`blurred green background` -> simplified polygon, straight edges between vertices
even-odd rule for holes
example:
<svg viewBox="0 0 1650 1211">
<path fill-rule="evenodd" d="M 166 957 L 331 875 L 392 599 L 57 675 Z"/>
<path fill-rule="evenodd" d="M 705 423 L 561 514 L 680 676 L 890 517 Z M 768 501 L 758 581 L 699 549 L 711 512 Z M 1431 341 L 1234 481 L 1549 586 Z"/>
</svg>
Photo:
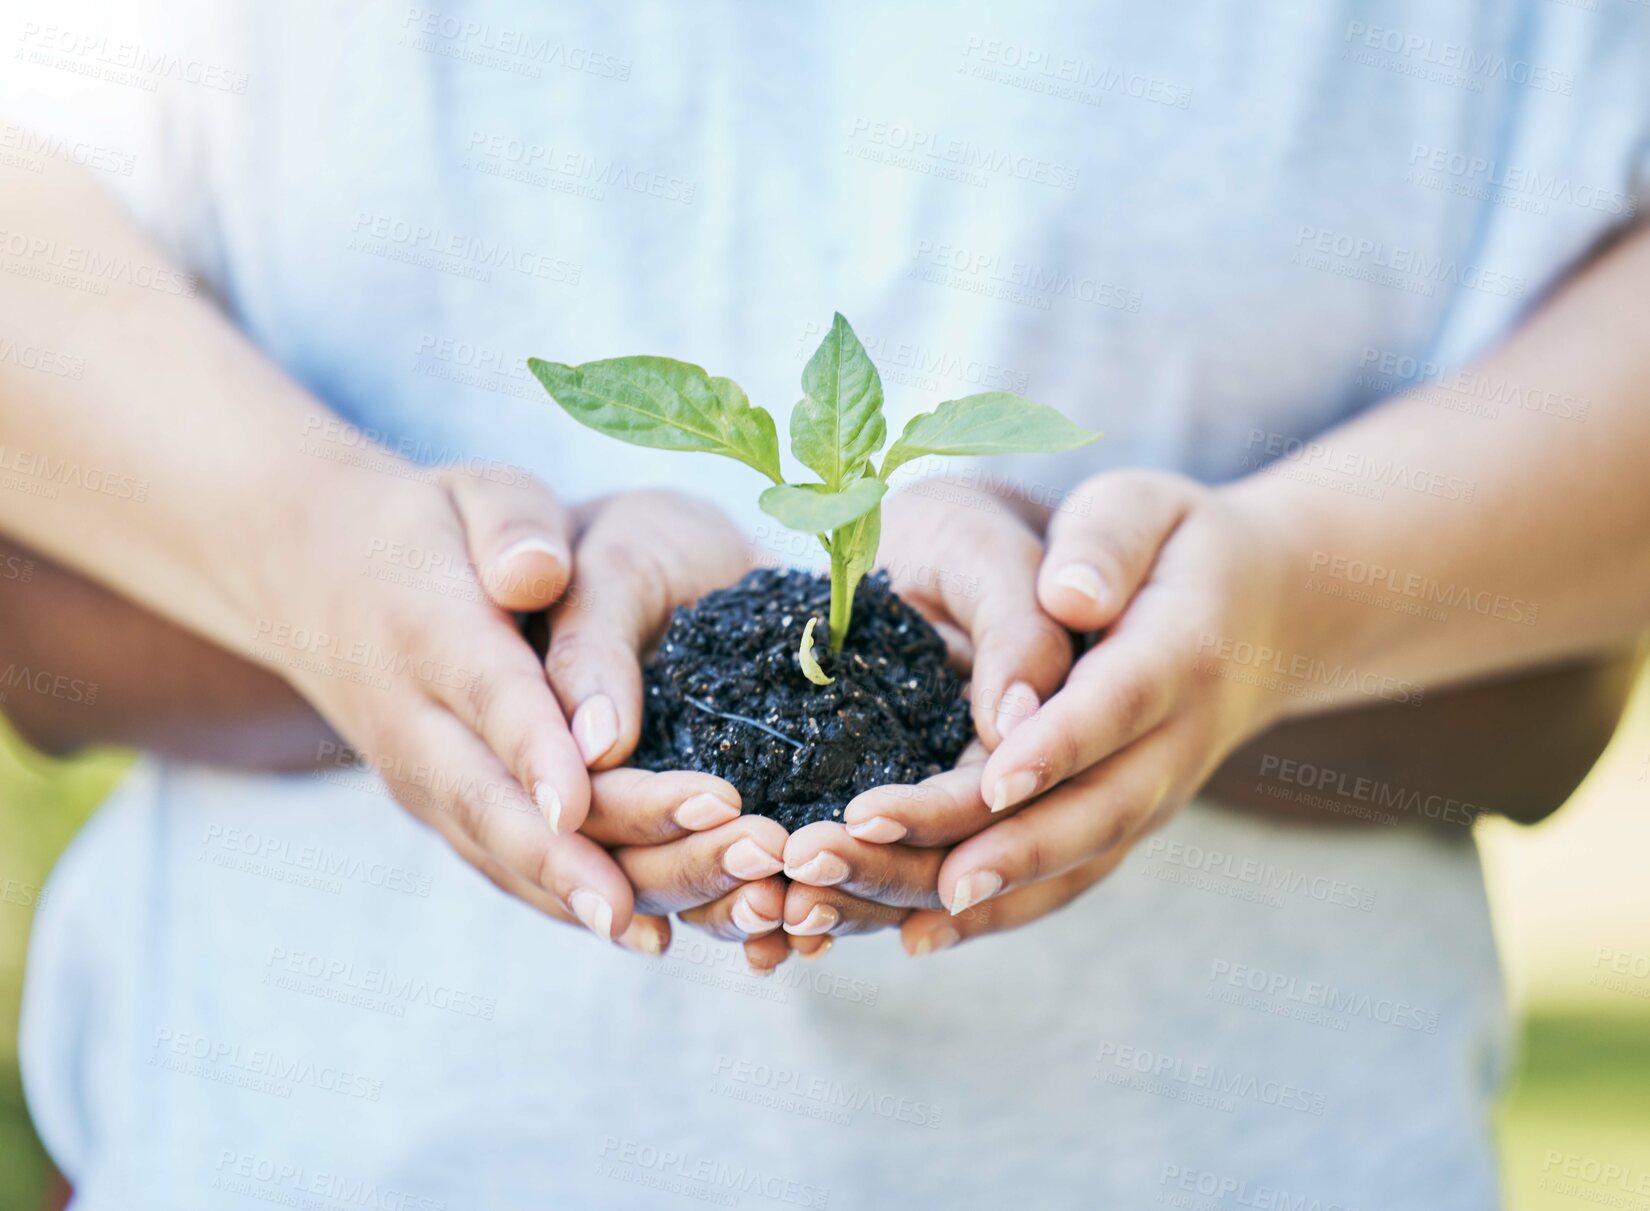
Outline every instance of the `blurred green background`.
<svg viewBox="0 0 1650 1211">
<path fill-rule="evenodd" d="M 1487 820 L 1479 828 L 1510 992 L 1522 1020 L 1523 1054 L 1517 1080 L 1499 1111 L 1507 1205 L 1513 1211 L 1560 1211 L 1598 1205 L 1650 1210 L 1650 879 L 1644 873 L 1650 854 L 1650 683 L 1647 679 L 1605 758 L 1561 814 L 1533 829 Z M 97 754 L 66 763 L 44 761 L 20 748 L 0 724 L 0 1210 L 34 1211 L 46 1189 L 47 1163 L 29 1124 L 21 1093 L 16 1052 L 17 1019 L 28 934 L 40 888 L 58 854 L 120 775 L 127 759 L 119 753 Z"/>
</svg>

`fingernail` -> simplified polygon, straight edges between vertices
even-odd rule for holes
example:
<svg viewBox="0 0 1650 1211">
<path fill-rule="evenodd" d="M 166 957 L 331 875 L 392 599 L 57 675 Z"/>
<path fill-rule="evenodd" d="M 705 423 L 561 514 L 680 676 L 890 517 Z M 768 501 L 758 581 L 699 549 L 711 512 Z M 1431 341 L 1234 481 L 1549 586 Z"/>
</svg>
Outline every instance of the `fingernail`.
<svg viewBox="0 0 1650 1211">
<path fill-rule="evenodd" d="M 735 900 L 730 916 L 733 922 L 739 929 L 748 935 L 756 935 L 770 932 L 779 927 L 780 919 L 763 917 L 751 906 L 748 896 L 742 896 Z"/>
<path fill-rule="evenodd" d="M 1039 699 L 1034 689 L 1024 682 L 1015 682 L 1003 693 L 995 718 L 995 725 L 1000 737 L 1004 739 L 1039 707 Z"/>
<path fill-rule="evenodd" d="M 783 869 L 783 862 L 766 851 L 748 838 L 740 838 L 725 852 L 723 860 L 724 869 L 736 878 L 751 880 L 767 877 Z"/>
<path fill-rule="evenodd" d="M 583 759 L 587 766 L 592 764 L 612 748 L 618 737 L 619 722 L 615 704 L 605 693 L 598 693 L 588 698 L 576 708 L 572 724 L 572 731 Z"/>
<path fill-rule="evenodd" d="M 1000 778 L 995 785 L 990 809 L 992 813 L 998 813 L 1031 797 L 1037 789 L 1038 779 L 1035 773 L 1028 771 L 1019 771 Z"/>
<path fill-rule="evenodd" d="M 851 836 L 864 841 L 881 844 L 896 842 L 908 834 L 908 828 L 894 819 L 882 816 L 877 816 L 865 821 L 846 825 L 847 830 Z"/>
<path fill-rule="evenodd" d="M 979 871 L 965 876 L 957 883 L 949 911 L 954 916 L 998 893 L 1003 888 L 1003 880 L 997 873 L 989 871 Z"/>
<path fill-rule="evenodd" d="M 802 922 L 794 925 L 786 923 L 784 927 L 787 933 L 798 936 L 808 936 L 826 933 L 840 921 L 840 914 L 834 907 L 822 904 L 814 904 Z"/>
<path fill-rule="evenodd" d="M 682 802 L 674 813 L 674 819 L 684 830 L 697 831 L 712 828 L 736 819 L 741 813 L 739 808 L 710 793 L 701 793 L 692 796 Z"/>
<path fill-rule="evenodd" d="M 957 930 L 947 925 L 942 925 L 919 938 L 913 948 L 912 957 L 921 957 L 953 946 L 960 941 L 960 935 Z"/>
<path fill-rule="evenodd" d="M 798 951 L 799 956 L 805 960 L 812 961 L 822 958 L 834 945 L 834 938 L 825 936 L 821 945 L 809 952 Z"/>
<path fill-rule="evenodd" d="M 574 913 L 583 924 L 599 937 L 612 941 L 613 910 L 607 901 L 596 892 L 582 888 L 573 892 L 569 898 L 569 904 Z"/>
<path fill-rule="evenodd" d="M 841 882 L 849 876 L 849 867 L 841 858 L 829 851 L 822 851 L 807 862 L 797 868 L 785 867 L 785 874 L 795 881 L 815 886 L 830 886 Z"/>
<path fill-rule="evenodd" d="M 1107 594 L 1106 582 L 1096 568 L 1086 563 L 1072 563 L 1064 566 L 1055 573 L 1053 580 L 1055 584 L 1072 590 L 1088 598 L 1098 606 L 1105 602 Z"/>
<path fill-rule="evenodd" d="M 760 966 L 747 957 L 747 964 L 750 974 L 760 977 L 770 977 L 775 970 L 775 966 Z"/>
<path fill-rule="evenodd" d="M 552 833 L 559 835 L 562 810 L 562 802 L 559 794 L 553 785 L 547 782 L 539 782 L 534 791 L 535 803 L 546 819 Z"/>
</svg>

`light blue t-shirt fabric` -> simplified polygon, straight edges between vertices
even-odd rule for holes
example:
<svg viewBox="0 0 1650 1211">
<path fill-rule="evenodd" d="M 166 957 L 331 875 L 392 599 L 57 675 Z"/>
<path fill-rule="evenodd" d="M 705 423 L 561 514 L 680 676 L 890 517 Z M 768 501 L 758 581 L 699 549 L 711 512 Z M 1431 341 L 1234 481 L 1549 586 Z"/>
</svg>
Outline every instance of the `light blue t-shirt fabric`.
<svg viewBox="0 0 1650 1211">
<path fill-rule="evenodd" d="M 597 439 L 553 410 L 522 367 L 528 354 L 572 362 L 643 350 L 698 360 L 781 414 L 833 309 L 848 314 L 883 369 L 893 425 L 945 398 L 1000 387 L 1036 397 L 1106 434 L 1083 452 L 951 469 L 959 482 L 990 475 L 1064 508 L 1082 477 L 1104 467 L 1155 465 L 1222 482 L 1292 452 L 1299 472 L 1363 494 L 1419 490 L 1466 505 L 1448 466 L 1373 467 L 1332 453 L 1333 475 L 1295 445 L 1387 396 L 1461 368 L 1633 214 L 1644 193 L 1650 113 L 1650 10 L 1633 3 L 1415 3 L 986 6 L 192 5 L 161 15 L 103 5 L 23 5 L 0 102 L 46 140 L 12 134 L 12 153 L 87 161 L 159 243 L 184 259 L 255 342 L 351 422 L 421 461 L 487 457 L 532 468 L 568 500 L 659 482 L 712 494 L 778 558 L 797 556 L 754 509 L 754 482 L 736 469 Z M 1489 1108 L 1505 1066 L 1502 998 L 1477 858 L 1465 830 L 1279 826 L 1194 804 L 1090 895 L 1036 926 L 911 963 L 891 935 L 845 940 L 818 966 L 794 962 L 767 984 L 743 974 L 737 950 L 680 930 L 671 954 L 651 965 L 603 948 L 499 895 L 363 776 L 241 777 L 145 762 L 64 857 L 36 925 L 22 1053 L 31 1110 L 84 1209 L 231 1207 L 254 1200 L 324 1208 L 790 1206 L 1486 1208 L 1497 1202 Z M 1554 384 L 1483 384 L 1482 416 L 1535 405 L 1565 425 L 1586 409 Z M 364 456 L 346 431 L 308 443 L 317 458 Z"/>
</svg>

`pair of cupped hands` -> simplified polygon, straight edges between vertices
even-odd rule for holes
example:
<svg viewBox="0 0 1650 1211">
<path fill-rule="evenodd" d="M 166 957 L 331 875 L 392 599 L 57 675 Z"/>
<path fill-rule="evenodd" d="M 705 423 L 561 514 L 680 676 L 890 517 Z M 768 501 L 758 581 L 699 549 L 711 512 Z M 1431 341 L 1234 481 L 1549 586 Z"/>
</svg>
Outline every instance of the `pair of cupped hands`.
<svg viewBox="0 0 1650 1211">
<path fill-rule="evenodd" d="M 1043 519 L 952 481 L 921 482 L 886 499 L 879 561 L 902 596 L 938 627 L 967 683 L 976 737 L 955 768 L 918 784 L 873 788 L 850 801 L 840 821 L 813 823 L 792 834 L 764 816 L 742 815 L 738 791 L 711 774 L 630 769 L 642 718 L 642 661 L 678 606 L 738 580 L 762 554 L 714 505 L 675 492 L 629 492 L 567 509 L 536 479 L 453 470 L 386 488 L 381 475 L 359 475 L 313 519 L 332 560 L 413 548 L 421 566 L 463 570 L 435 589 L 418 578 L 315 576 L 257 587 L 283 620 L 349 637 L 362 650 L 398 653 L 382 678 L 303 660 L 284 672 L 407 806 L 504 891 L 635 952 L 657 956 L 669 946 L 672 916 L 743 948 L 754 971 L 769 972 L 791 954 L 821 955 L 834 937 L 898 927 L 906 952 L 917 956 L 1033 921 L 1062 907 L 1116 868 L 1135 841 L 1190 797 L 1223 758 L 1265 723 L 1268 708 L 1242 681 L 1205 675 L 1199 660 L 1210 635 L 1265 636 L 1277 586 L 1256 522 L 1216 492 L 1174 475 L 1129 470 L 1091 477 Z M 522 636 L 515 614 L 548 609 L 550 642 L 543 659 Z"/>
</svg>

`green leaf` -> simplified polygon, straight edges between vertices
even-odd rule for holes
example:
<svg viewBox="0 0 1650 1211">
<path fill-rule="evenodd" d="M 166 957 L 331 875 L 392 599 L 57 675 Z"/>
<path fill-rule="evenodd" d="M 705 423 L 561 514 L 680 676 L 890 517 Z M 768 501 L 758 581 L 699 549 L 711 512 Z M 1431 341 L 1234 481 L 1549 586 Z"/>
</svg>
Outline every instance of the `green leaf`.
<svg viewBox="0 0 1650 1211">
<path fill-rule="evenodd" d="M 828 492 L 824 485 L 776 485 L 765 490 L 759 499 L 761 509 L 787 527 L 804 533 L 825 534 L 847 525 L 878 506 L 888 487 L 880 479 L 866 477 L 855 480 L 839 492 Z"/>
<path fill-rule="evenodd" d="M 813 654 L 814 645 L 813 632 L 819 619 L 810 617 L 804 630 L 798 654 L 799 662 L 805 675 L 811 683 L 822 686 L 833 683 L 834 678 L 826 675 Z"/>
<path fill-rule="evenodd" d="M 751 405 L 743 390 L 728 378 L 712 377 L 699 366 L 663 357 L 638 356 L 594 361 L 574 367 L 529 357 L 529 368 L 559 405 L 577 421 L 602 433 L 636 445 L 663 449 L 710 452 L 737 459 L 777 481 L 781 479 L 775 422 L 765 410 Z"/>
<path fill-rule="evenodd" d="M 803 370 L 802 382 L 805 398 L 794 408 L 789 425 L 793 454 L 833 490 L 840 489 L 857 468 L 883 446 L 887 436 L 886 421 L 882 415 L 883 393 L 879 373 L 843 315 L 837 313 L 830 330 Z"/>
<path fill-rule="evenodd" d="M 934 411 L 912 418 L 886 456 L 880 476 L 885 479 L 902 464 L 922 455 L 978 455 L 1021 452 L 1054 452 L 1074 449 L 1088 444 L 1101 436 L 1072 423 L 1056 410 L 1008 392 L 987 392 L 941 403 Z"/>
</svg>

